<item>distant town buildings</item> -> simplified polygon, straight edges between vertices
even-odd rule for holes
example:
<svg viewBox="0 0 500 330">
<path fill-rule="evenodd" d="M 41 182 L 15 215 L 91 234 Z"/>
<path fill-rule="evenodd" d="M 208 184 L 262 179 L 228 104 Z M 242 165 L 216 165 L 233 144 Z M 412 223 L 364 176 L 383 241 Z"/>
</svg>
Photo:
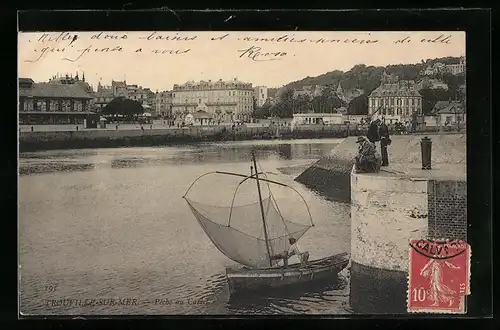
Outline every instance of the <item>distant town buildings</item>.
<svg viewBox="0 0 500 330">
<path fill-rule="evenodd" d="M 380 117 L 385 117 L 386 119 L 402 121 L 409 119 L 413 114 L 422 115 L 422 96 L 417 89 L 418 88 L 414 81 L 402 81 L 395 75 L 390 75 L 384 72 L 381 78 L 381 85 L 372 92 L 368 98 L 368 115 L 375 118 Z"/>
<path fill-rule="evenodd" d="M 345 104 L 349 104 L 353 99 L 364 94 L 364 90 L 362 89 L 357 88 L 345 90 L 342 87 L 341 83 L 339 83 L 335 93 Z"/>
<path fill-rule="evenodd" d="M 254 90 L 251 83 L 242 82 L 235 79 L 223 82 L 221 78 L 217 81 L 201 81 L 199 82 L 189 81 L 182 85 L 174 84 L 172 92 L 172 110 L 174 116 L 184 118 L 185 115 L 202 111 L 212 115 L 215 122 L 229 122 L 237 120 L 247 121 L 251 118 L 253 111 L 253 104 Z"/>
<path fill-rule="evenodd" d="M 328 87 L 321 85 L 310 86 L 312 85 L 307 85 L 302 87 L 302 89 L 293 91 L 293 95 L 294 99 L 301 97 L 306 97 L 310 99 L 320 96 L 324 95 L 324 94 Z M 361 89 L 352 89 L 344 90 L 340 82 L 337 87 L 333 92 L 337 97 L 347 104 L 355 98 L 363 94 L 365 92 Z"/>
<path fill-rule="evenodd" d="M 113 99 L 117 97 L 122 97 L 137 101 L 141 103 L 146 112 L 150 112 L 155 110 L 156 103 L 155 94 L 150 88 L 146 88 L 133 84 L 127 84 L 126 81 L 116 81 L 112 80 L 111 86 L 102 86 L 99 81 L 97 88 L 97 90 L 94 96 L 94 104 L 97 109 L 103 108 Z"/>
<path fill-rule="evenodd" d="M 432 65 L 430 65 L 423 69 L 420 73 L 421 76 L 433 76 L 442 73 L 446 72 L 447 68 L 446 67 L 443 63 L 439 62 L 437 62 Z"/>
<path fill-rule="evenodd" d="M 307 85 L 302 87 L 302 89 L 299 89 L 293 90 L 293 98 L 306 97 L 310 99 L 315 98 L 313 97 L 321 96 L 326 87 L 321 85 L 314 85 L 316 86 L 311 85 Z"/>
<path fill-rule="evenodd" d="M 417 86 L 419 90 L 426 89 L 439 89 L 448 90 L 448 85 L 444 82 L 438 79 L 428 78 L 429 77 L 425 77 L 419 81 L 417 85 Z"/>
<path fill-rule="evenodd" d="M 262 107 L 266 102 L 268 99 L 268 90 L 266 86 L 256 86 L 254 89 L 254 95 L 256 100 L 256 104 L 258 107 Z"/>
<path fill-rule="evenodd" d="M 111 86 L 102 86 L 99 81 L 97 88 L 97 90 L 93 95 L 93 101 L 94 109 L 99 111 L 115 98 L 115 95 Z"/>
<path fill-rule="evenodd" d="M 440 62 L 437 62 L 424 68 L 420 73 L 421 76 L 433 76 L 439 74 L 446 73 L 450 73 L 454 75 L 460 74 L 466 72 L 466 60 L 464 56 L 461 56 L 458 64 L 450 64 L 446 65 Z"/>
<path fill-rule="evenodd" d="M 446 126 L 454 124 L 462 124 L 466 122 L 466 117 L 465 106 L 464 102 L 460 101 L 448 100 L 450 101 L 438 101 L 435 105 L 430 115 L 436 116 L 437 126 Z"/>
<path fill-rule="evenodd" d="M 454 75 L 455 75 L 463 73 L 466 71 L 466 60 L 464 56 L 461 56 L 458 64 L 454 64 L 446 65 L 447 71 Z"/>
<path fill-rule="evenodd" d="M 157 116 L 164 117 L 171 117 L 172 115 L 172 96 L 173 92 L 171 91 L 163 91 L 161 92 L 157 92 L 155 98 L 155 104 L 156 106 L 155 111 Z"/>
</svg>

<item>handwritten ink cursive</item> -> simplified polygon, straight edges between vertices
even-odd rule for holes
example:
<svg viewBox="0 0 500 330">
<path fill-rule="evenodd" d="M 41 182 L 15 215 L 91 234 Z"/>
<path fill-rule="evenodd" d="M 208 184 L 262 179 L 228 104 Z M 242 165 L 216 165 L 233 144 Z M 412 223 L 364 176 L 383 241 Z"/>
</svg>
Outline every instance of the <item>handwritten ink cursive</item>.
<svg viewBox="0 0 500 330">
<path fill-rule="evenodd" d="M 286 52 L 261 52 L 261 47 L 255 46 L 251 46 L 251 47 L 247 49 L 237 50 L 242 54 L 238 57 L 240 58 L 247 57 L 254 61 L 262 61 L 279 60 L 283 59 L 281 57 L 288 55 L 287 54 Z"/>
<path fill-rule="evenodd" d="M 178 50 L 164 49 L 154 49 L 150 51 L 155 54 L 164 54 L 175 55 L 179 55 L 187 53 L 191 51 L 191 49 L 182 50 L 176 49 Z"/>
<path fill-rule="evenodd" d="M 227 33 L 223 35 L 218 37 L 212 37 L 211 40 L 214 41 L 218 40 L 222 40 L 229 36 L 229 33 Z"/>
<path fill-rule="evenodd" d="M 451 35 L 446 36 L 446 37 L 442 34 L 437 37 L 433 39 L 425 39 L 427 38 L 421 39 L 422 44 L 423 43 L 439 43 L 450 44 L 451 42 Z"/>
<path fill-rule="evenodd" d="M 158 35 L 156 31 L 153 31 L 149 36 L 145 37 L 140 37 L 137 39 L 146 40 L 154 40 L 175 41 L 191 41 L 195 40 L 198 36 L 184 37 L 180 36 L 177 32 L 174 36 L 169 35 L 165 36 L 161 35 Z"/>
<path fill-rule="evenodd" d="M 307 41 L 307 39 L 295 39 L 293 34 L 290 36 L 285 34 L 276 38 L 276 37 L 265 38 L 263 37 L 248 37 L 239 38 L 239 40 L 253 42 L 272 42 L 281 43 L 285 42 L 296 43 L 302 43 Z"/>
<path fill-rule="evenodd" d="M 308 40 L 312 43 L 320 44 L 329 43 L 335 43 L 340 44 L 338 43 L 351 44 L 368 44 L 379 43 L 378 39 L 356 39 L 358 38 L 350 39 L 334 39 L 320 38 L 318 39 L 314 39 Z"/>
<path fill-rule="evenodd" d="M 92 45 L 89 45 L 89 46 L 83 49 L 78 50 L 79 55 L 75 58 L 71 58 L 67 57 L 61 58 L 64 60 L 72 62 L 75 62 L 79 60 L 84 56 L 92 51 L 96 53 L 120 52 L 124 49 L 120 46 L 111 47 L 97 48 L 92 48 Z"/>
<path fill-rule="evenodd" d="M 128 35 L 126 34 L 119 35 L 115 34 L 111 34 L 102 32 L 98 32 L 100 33 L 93 34 L 90 39 L 93 40 L 124 40 L 128 38 Z"/>
<path fill-rule="evenodd" d="M 35 49 L 34 52 L 40 54 L 35 59 L 29 60 L 25 60 L 25 62 L 29 62 L 31 63 L 39 61 L 42 58 L 47 54 L 50 53 L 61 53 L 65 52 L 66 48 L 46 47 L 44 47 L 39 50 Z"/>
<path fill-rule="evenodd" d="M 42 43 L 47 42 L 55 42 L 71 40 L 71 43 L 77 39 L 77 35 L 76 34 L 72 35 L 71 33 L 67 32 L 61 32 L 60 34 L 54 37 L 54 36 L 49 33 L 43 33 L 37 41 Z"/>
<path fill-rule="evenodd" d="M 395 44 L 410 43 L 411 41 L 410 37 L 408 36 L 405 37 L 405 38 L 397 40 L 394 41 Z"/>
</svg>

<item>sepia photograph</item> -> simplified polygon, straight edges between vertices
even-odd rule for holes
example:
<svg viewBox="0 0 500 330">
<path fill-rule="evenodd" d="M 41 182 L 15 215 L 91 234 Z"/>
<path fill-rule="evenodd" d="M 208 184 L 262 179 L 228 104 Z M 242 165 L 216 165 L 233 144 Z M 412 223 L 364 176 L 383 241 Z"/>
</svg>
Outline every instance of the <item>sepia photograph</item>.
<svg viewBox="0 0 500 330">
<path fill-rule="evenodd" d="M 21 316 L 136 315 L 345 315 L 429 313 L 466 314 L 470 287 L 472 247 L 467 242 L 467 124 L 466 33 L 456 31 L 51 31 L 18 33 L 18 236 L 19 312 Z"/>
</svg>

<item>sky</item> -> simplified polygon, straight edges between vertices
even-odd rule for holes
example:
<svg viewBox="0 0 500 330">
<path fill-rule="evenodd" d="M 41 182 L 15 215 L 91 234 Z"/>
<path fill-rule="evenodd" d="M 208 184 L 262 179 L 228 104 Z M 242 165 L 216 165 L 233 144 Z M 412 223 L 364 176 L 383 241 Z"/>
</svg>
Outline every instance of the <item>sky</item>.
<svg viewBox="0 0 500 330">
<path fill-rule="evenodd" d="M 95 88 L 100 81 L 102 85 L 109 85 L 112 80 L 126 80 L 128 84 L 134 84 L 160 91 L 172 89 L 173 84 L 181 84 L 191 80 L 238 80 L 251 83 L 255 86 L 280 87 L 290 82 L 323 74 L 335 70 L 347 71 L 357 64 L 380 66 L 417 63 L 423 60 L 449 56 L 465 56 L 465 32 L 456 31 L 394 32 L 390 31 L 356 32 L 311 31 L 247 32 L 216 31 L 178 32 L 174 31 L 98 32 L 58 32 L 18 33 L 18 77 L 32 78 L 36 82 L 47 81 L 56 74 L 85 74 L 86 80 Z"/>
</svg>

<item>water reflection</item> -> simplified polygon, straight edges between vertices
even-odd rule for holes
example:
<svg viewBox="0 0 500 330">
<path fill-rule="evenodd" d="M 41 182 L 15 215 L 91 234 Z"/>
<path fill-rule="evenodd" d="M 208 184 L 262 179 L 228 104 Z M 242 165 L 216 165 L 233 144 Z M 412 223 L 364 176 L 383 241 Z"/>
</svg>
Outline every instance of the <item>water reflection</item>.
<svg viewBox="0 0 500 330">
<path fill-rule="evenodd" d="M 296 159 L 316 159 L 329 152 L 340 140 L 334 139 L 321 141 L 301 140 L 293 140 L 283 144 L 283 141 L 269 142 L 258 141 L 219 143 L 207 143 L 170 147 L 141 148 L 101 149 L 77 150 L 70 150 L 20 154 L 20 162 L 19 174 L 24 175 L 55 172 L 84 171 L 91 170 L 99 166 L 107 166 L 113 168 L 129 168 L 147 166 L 155 166 L 193 164 L 246 162 L 250 160 L 251 151 L 256 150 L 260 160 L 273 159 L 291 160 Z"/>
<path fill-rule="evenodd" d="M 22 175 L 38 174 L 56 172 L 54 171 L 61 172 L 65 172 L 88 171 L 95 169 L 95 164 L 87 163 L 78 164 L 78 163 L 73 164 L 69 163 L 59 162 L 51 162 L 49 163 L 43 163 L 31 164 L 28 166 L 19 166 L 19 174 Z"/>
</svg>

